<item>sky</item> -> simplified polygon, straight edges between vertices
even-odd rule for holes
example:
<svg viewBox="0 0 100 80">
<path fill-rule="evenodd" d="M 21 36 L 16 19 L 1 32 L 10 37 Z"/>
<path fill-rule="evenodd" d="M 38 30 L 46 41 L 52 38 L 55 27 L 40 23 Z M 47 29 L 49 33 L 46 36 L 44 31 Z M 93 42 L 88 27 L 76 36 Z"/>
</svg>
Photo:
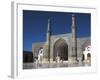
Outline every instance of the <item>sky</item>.
<svg viewBox="0 0 100 80">
<path fill-rule="evenodd" d="M 23 50 L 26 51 L 32 51 L 32 43 L 39 42 L 45 42 L 46 40 L 47 27 L 48 23 L 48 19 L 52 20 L 51 21 L 51 35 L 63 34 L 70 33 L 71 33 L 71 28 L 72 18 L 72 14 L 75 14 L 76 18 L 77 33 L 77 37 L 79 38 L 84 37 L 90 37 L 91 35 L 91 14 L 87 13 L 76 13 L 60 12 L 55 12 L 43 11 L 23 10 Z"/>
</svg>

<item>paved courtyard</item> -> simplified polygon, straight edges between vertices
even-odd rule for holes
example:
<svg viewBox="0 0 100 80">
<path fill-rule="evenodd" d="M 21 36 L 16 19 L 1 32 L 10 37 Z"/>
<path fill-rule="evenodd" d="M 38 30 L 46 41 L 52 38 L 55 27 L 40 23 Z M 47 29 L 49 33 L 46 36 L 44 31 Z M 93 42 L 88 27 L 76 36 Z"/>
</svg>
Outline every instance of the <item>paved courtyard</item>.
<svg viewBox="0 0 100 80">
<path fill-rule="evenodd" d="M 66 67 L 78 67 L 83 66 L 83 67 L 87 66 L 91 66 L 91 64 L 82 62 L 75 62 L 73 63 L 24 63 L 23 65 L 23 69 L 36 69 L 49 68 L 53 68 Z"/>
</svg>

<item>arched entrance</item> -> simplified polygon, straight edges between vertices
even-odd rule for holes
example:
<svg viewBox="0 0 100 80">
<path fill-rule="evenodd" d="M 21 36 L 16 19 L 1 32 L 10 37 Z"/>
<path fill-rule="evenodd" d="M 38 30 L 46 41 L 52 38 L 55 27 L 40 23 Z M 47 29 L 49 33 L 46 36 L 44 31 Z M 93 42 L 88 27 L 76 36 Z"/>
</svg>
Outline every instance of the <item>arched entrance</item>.
<svg viewBox="0 0 100 80">
<path fill-rule="evenodd" d="M 65 40 L 63 39 L 58 39 L 55 43 L 53 49 L 53 60 L 55 61 L 57 56 L 59 56 L 61 60 L 68 60 L 68 46 Z"/>
</svg>

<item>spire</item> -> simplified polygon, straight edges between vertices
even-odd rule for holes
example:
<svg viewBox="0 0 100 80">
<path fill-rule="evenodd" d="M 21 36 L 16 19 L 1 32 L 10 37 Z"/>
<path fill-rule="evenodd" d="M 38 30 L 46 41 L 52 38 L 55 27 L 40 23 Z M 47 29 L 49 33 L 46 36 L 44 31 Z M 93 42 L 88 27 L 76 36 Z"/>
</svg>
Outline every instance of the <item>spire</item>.
<svg viewBox="0 0 100 80">
<path fill-rule="evenodd" d="M 51 26 L 50 25 L 50 19 L 48 19 L 48 32 L 50 33 Z"/>
<path fill-rule="evenodd" d="M 76 18 L 75 14 L 72 14 L 72 28 L 76 28 Z"/>
<path fill-rule="evenodd" d="M 46 38 L 47 43 L 48 43 L 51 33 L 51 29 L 50 31 L 51 28 L 50 19 L 48 19 L 47 31 L 47 38 L 46 36 L 47 40 Z"/>
</svg>

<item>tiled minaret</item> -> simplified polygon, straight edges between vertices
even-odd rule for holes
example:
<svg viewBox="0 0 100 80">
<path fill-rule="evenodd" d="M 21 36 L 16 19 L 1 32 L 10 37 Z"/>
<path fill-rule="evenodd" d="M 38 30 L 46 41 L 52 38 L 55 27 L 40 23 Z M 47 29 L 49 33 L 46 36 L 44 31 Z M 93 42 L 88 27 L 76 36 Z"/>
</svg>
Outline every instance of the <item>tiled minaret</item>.
<svg viewBox="0 0 100 80">
<path fill-rule="evenodd" d="M 51 28 L 50 19 L 48 19 L 48 23 L 47 32 L 47 42 L 46 40 L 48 47 L 48 61 L 50 61 L 50 40 L 51 32 Z"/>
<path fill-rule="evenodd" d="M 76 18 L 75 14 L 72 14 L 72 56 L 76 61 L 77 59 L 77 40 L 76 29 L 77 31 L 76 22 Z"/>
</svg>

